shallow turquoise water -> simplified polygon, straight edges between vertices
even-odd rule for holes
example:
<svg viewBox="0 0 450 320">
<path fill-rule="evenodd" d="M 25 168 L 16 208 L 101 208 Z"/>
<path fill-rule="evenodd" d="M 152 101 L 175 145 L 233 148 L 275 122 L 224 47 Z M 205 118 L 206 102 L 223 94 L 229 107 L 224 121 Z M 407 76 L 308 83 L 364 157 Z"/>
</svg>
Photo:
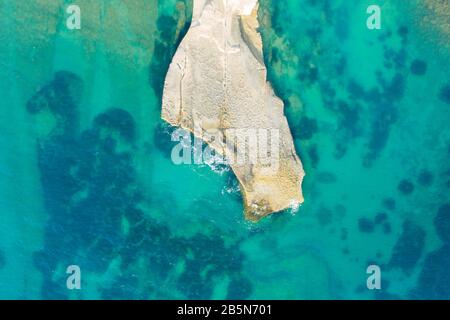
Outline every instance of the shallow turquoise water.
<svg viewBox="0 0 450 320">
<path fill-rule="evenodd" d="M 88 12 L 84 32 L 70 32 L 63 27 L 65 2 L 34 8 L 25 1 L 0 2 L 1 23 L 0 72 L 1 115 L 0 123 L 0 298 L 145 299 L 167 298 L 320 299 L 450 298 L 449 258 L 450 208 L 449 50 L 447 38 L 431 25 L 419 24 L 424 13 L 411 1 L 382 1 L 382 29 L 370 31 L 365 27 L 367 0 L 335 1 L 294 0 L 261 1 L 261 23 L 270 81 L 286 105 L 286 113 L 307 175 L 303 186 L 305 203 L 296 213 L 286 212 L 268 217 L 257 225 L 244 221 L 237 183 L 231 172 L 218 173 L 205 166 L 175 166 L 170 159 L 170 131 L 159 118 L 161 87 L 172 54 L 189 22 L 190 2 L 184 10 L 183 1 L 135 1 L 126 7 L 118 2 L 102 2 L 91 17 Z M 366 289 L 366 267 L 371 264 L 382 267 L 382 290 Z M 79 265 L 82 271 L 82 289 L 71 291 L 66 288 L 66 266 Z M 117 19 L 117 29 L 109 29 L 108 19 Z M 133 4 L 149 10 L 132 11 Z"/>
</svg>

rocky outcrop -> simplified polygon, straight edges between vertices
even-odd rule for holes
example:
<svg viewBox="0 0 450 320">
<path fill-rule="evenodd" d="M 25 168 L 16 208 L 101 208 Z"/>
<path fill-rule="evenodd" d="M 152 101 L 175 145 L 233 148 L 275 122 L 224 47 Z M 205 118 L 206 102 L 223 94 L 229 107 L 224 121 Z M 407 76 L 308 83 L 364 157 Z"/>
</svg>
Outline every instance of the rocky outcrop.
<svg viewBox="0 0 450 320">
<path fill-rule="evenodd" d="M 264 64 L 261 37 L 258 31 L 257 8 L 258 0 L 194 0 L 193 20 L 190 29 L 177 50 L 165 79 L 162 108 L 162 118 L 174 126 L 179 126 L 193 133 L 197 137 L 202 139 L 227 160 L 239 181 L 244 200 L 245 215 L 248 220 L 256 221 L 269 214 L 291 207 L 296 207 L 303 202 L 301 185 L 304 174 L 301 162 L 296 153 L 288 123 L 283 111 L 283 103 L 275 94 L 266 77 L 267 71 Z"/>
</svg>

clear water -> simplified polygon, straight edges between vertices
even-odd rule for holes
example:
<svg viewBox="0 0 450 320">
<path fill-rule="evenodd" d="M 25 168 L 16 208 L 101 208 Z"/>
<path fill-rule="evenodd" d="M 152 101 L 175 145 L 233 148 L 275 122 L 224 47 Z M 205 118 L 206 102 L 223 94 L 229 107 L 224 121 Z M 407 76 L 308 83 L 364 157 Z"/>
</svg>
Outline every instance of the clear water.
<svg viewBox="0 0 450 320">
<path fill-rule="evenodd" d="M 171 0 L 81 1 L 83 23 L 81 31 L 66 30 L 64 10 L 69 1 L 0 1 L 0 97 L 0 298 L 107 299 L 215 299 L 226 298 L 259 299 L 329 299 L 450 298 L 450 239 L 450 178 L 449 33 L 432 23 L 420 1 L 379 1 L 382 8 L 382 29 L 373 31 L 366 29 L 366 8 L 372 1 L 261 0 L 260 17 L 270 81 L 286 105 L 286 113 L 307 175 L 303 184 L 305 203 L 298 211 L 275 214 L 257 224 L 244 221 L 238 185 L 231 172 L 215 172 L 207 166 L 175 166 L 170 159 L 170 129 L 160 119 L 161 88 L 170 59 L 190 21 L 192 2 Z M 373 263 L 382 269 L 382 289 L 373 291 L 366 288 L 366 268 Z M 82 290 L 66 289 L 66 267 L 78 264 L 82 271 Z"/>
</svg>

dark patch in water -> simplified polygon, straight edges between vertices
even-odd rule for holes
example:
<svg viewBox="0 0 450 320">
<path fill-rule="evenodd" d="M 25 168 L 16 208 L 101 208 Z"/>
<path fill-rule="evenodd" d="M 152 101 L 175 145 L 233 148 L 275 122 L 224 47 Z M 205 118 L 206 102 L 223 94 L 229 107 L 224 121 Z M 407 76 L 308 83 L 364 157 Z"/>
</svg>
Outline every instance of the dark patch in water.
<svg viewBox="0 0 450 320">
<path fill-rule="evenodd" d="M 335 148 L 335 152 L 333 154 L 336 159 L 340 159 L 344 157 L 347 151 L 347 144 L 346 144 L 341 141 L 337 141 L 336 144 Z"/>
<path fill-rule="evenodd" d="M 450 104 L 450 84 L 441 88 L 439 94 L 439 99 L 443 102 L 447 104 Z"/>
<path fill-rule="evenodd" d="M 395 66 L 396 70 L 400 70 L 405 67 L 406 63 L 407 55 L 405 50 L 403 49 L 402 49 L 395 53 L 395 54 L 393 58 L 393 62 Z"/>
<path fill-rule="evenodd" d="M 447 300 L 450 299 L 450 286 L 448 285 L 450 282 L 450 254 L 449 256 L 450 248 L 450 244 L 447 243 L 437 250 L 429 254 L 426 258 L 421 272 L 418 281 L 416 288 L 411 291 L 409 296 L 413 299 L 425 299 L 429 300 L 438 299 L 443 299 Z"/>
<path fill-rule="evenodd" d="M 374 293 L 375 299 L 380 300 L 399 300 L 401 299 L 398 295 L 392 294 L 388 292 L 390 285 L 390 281 L 385 279 L 382 280 L 381 290 L 373 290 L 375 291 Z"/>
<path fill-rule="evenodd" d="M 384 42 L 388 39 L 392 37 L 392 32 L 389 30 L 384 32 L 378 36 L 379 41 Z"/>
<path fill-rule="evenodd" d="M 386 234 L 390 234 L 392 229 L 390 224 L 389 222 L 385 222 L 383 225 L 383 233 Z"/>
<path fill-rule="evenodd" d="M 367 218 L 360 218 L 358 221 L 358 225 L 360 232 L 367 233 L 371 233 L 374 231 L 375 227 L 375 225 L 373 221 Z"/>
<path fill-rule="evenodd" d="M 450 243 L 450 203 L 446 203 L 448 204 L 445 204 L 440 207 L 434 220 L 434 223 L 437 233 L 443 242 Z"/>
<path fill-rule="evenodd" d="M 65 71 L 60 71 L 55 73 L 53 80 L 43 87 L 27 102 L 26 107 L 29 113 L 35 114 L 45 109 L 49 109 L 57 119 L 58 126 L 57 130 L 74 132 L 77 128 L 78 122 L 78 114 L 76 110 L 83 91 L 83 81 L 75 74 Z"/>
<path fill-rule="evenodd" d="M 365 217 L 359 219 L 358 221 L 358 225 L 360 232 L 367 233 L 373 233 L 377 227 L 381 225 L 381 227 L 384 233 L 390 233 L 390 225 L 388 221 L 387 220 L 388 218 L 386 213 L 381 212 L 381 213 L 376 214 L 374 219 L 370 219 Z"/>
<path fill-rule="evenodd" d="M 449 274 L 450 266 L 450 203 L 445 203 L 439 207 L 434 220 L 434 225 L 438 235 L 444 243 L 441 248 L 429 254 L 426 258 L 418 280 L 417 287 L 410 292 L 410 297 L 414 299 L 450 299 L 450 273 Z"/>
<path fill-rule="evenodd" d="M 338 101 L 337 106 L 337 111 L 341 118 L 340 126 L 345 129 L 350 131 L 351 135 L 355 136 L 359 135 L 359 128 L 358 124 L 359 120 L 359 111 L 362 107 L 358 104 L 351 105 L 343 101 Z"/>
<path fill-rule="evenodd" d="M 297 138 L 301 140 L 307 140 L 311 139 L 318 130 L 317 120 L 309 118 L 305 116 L 300 119 L 300 120 L 298 124 L 292 129 L 294 138 Z"/>
<path fill-rule="evenodd" d="M 248 279 L 239 277 L 232 279 L 228 287 L 228 293 L 226 299 L 236 300 L 247 299 L 250 295 L 252 291 L 252 286 Z"/>
<path fill-rule="evenodd" d="M 331 210 L 327 208 L 321 208 L 317 213 L 317 218 L 319 222 L 319 223 L 322 227 L 325 226 L 329 225 L 332 221 L 332 218 L 333 214 Z"/>
<path fill-rule="evenodd" d="M 319 69 L 314 64 L 312 61 L 312 57 L 308 54 L 305 54 L 302 60 L 298 66 L 298 68 L 297 79 L 301 82 L 310 85 L 318 81 L 320 75 L 319 73 Z"/>
<path fill-rule="evenodd" d="M 428 186 L 432 185 L 434 178 L 433 174 L 430 171 L 426 170 L 422 170 L 419 174 L 418 179 L 418 183 L 423 186 Z"/>
<path fill-rule="evenodd" d="M 366 167 L 370 167 L 373 162 L 386 145 L 388 140 L 391 126 L 396 122 L 398 117 L 395 102 L 402 98 L 404 89 L 404 78 L 400 74 L 396 74 L 389 83 L 382 77 L 380 72 L 378 75 L 378 80 L 381 84 L 382 90 L 381 92 L 375 88 L 365 93 L 362 88 L 354 87 L 352 90 L 363 96 L 365 101 L 369 105 L 374 116 L 372 124 L 370 137 L 367 145 L 368 149 L 368 152 L 365 157 L 363 163 Z"/>
<path fill-rule="evenodd" d="M 316 178 L 318 182 L 326 184 L 331 184 L 336 182 L 337 180 L 336 176 L 334 174 L 330 172 L 323 171 L 318 173 L 317 174 Z"/>
<path fill-rule="evenodd" d="M 177 22 L 172 16 L 163 15 L 157 18 L 157 28 L 159 35 L 155 41 L 153 57 L 150 66 L 150 83 L 158 97 L 162 97 L 164 81 L 168 68 L 176 49 L 172 44 L 174 41 L 174 37 L 176 33 Z"/>
<path fill-rule="evenodd" d="M 392 198 L 385 198 L 383 201 L 383 206 L 388 209 L 391 210 L 395 210 L 396 206 L 396 201 Z"/>
<path fill-rule="evenodd" d="M 378 224 L 385 222 L 387 219 L 387 214 L 383 212 L 379 213 L 377 213 L 374 220 L 375 223 Z"/>
<path fill-rule="evenodd" d="M 367 289 L 367 287 L 362 285 L 358 285 L 355 289 L 355 293 L 360 294 L 364 293 Z"/>
<path fill-rule="evenodd" d="M 374 116 L 371 127 L 371 134 L 367 145 L 368 151 L 363 160 L 364 167 L 370 167 L 379 154 L 384 148 L 388 141 L 391 127 L 397 120 L 398 116 L 398 112 L 396 104 L 403 98 L 405 90 L 406 82 L 403 72 L 406 61 L 406 51 L 403 49 L 396 51 L 385 46 L 384 56 L 385 60 L 385 64 L 394 65 L 396 73 L 389 81 L 380 70 L 376 72 L 376 76 L 381 88 L 381 92 L 377 87 L 367 91 L 360 85 L 353 81 L 349 81 L 348 90 L 351 96 L 366 103 L 370 108 Z"/>
<path fill-rule="evenodd" d="M 347 87 L 347 90 L 352 97 L 356 99 L 363 99 L 365 96 L 365 91 L 363 87 L 357 82 L 354 80 L 350 80 Z"/>
<path fill-rule="evenodd" d="M 159 16 L 156 23 L 158 35 L 155 40 L 153 57 L 149 69 L 149 81 L 158 98 L 162 99 L 164 80 L 168 70 L 171 61 L 179 44 L 189 29 L 190 23 L 190 17 L 193 12 L 190 11 L 192 0 L 185 0 L 178 3 L 184 3 L 186 10 L 185 14 L 188 18 L 179 33 L 176 32 L 178 21 L 173 16 L 163 15 Z"/>
<path fill-rule="evenodd" d="M 390 83 L 386 83 L 382 80 L 384 98 L 388 101 L 395 101 L 399 100 L 403 97 L 405 89 L 405 78 L 399 73 L 397 73 L 393 78 Z"/>
<path fill-rule="evenodd" d="M 395 268 L 397 267 L 403 270 L 403 272 L 410 273 L 416 265 L 422 254 L 425 244 L 425 231 L 419 226 L 409 221 L 405 221 L 403 225 L 402 233 L 394 246 L 393 251 L 389 264 L 388 263 L 389 268 Z"/>
<path fill-rule="evenodd" d="M 344 73 L 347 67 L 347 59 L 343 56 L 339 57 L 341 58 L 336 59 L 335 68 L 337 74 L 342 76 Z"/>
<path fill-rule="evenodd" d="M 422 76 L 426 74 L 427 70 L 427 64 L 425 61 L 417 59 L 416 59 L 412 61 L 410 68 L 411 73 L 415 75 Z"/>
<path fill-rule="evenodd" d="M 136 132 L 135 131 L 135 124 L 134 120 L 130 114 L 124 110 L 117 108 L 112 108 L 107 111 L 97 116 L 94 121 L 94 126 L 99 128 L 103 127 L 109 129 L 111 132 L 116 131 L 122 136 L 129 142 L 135 141 Z"/>
<path fill-rule="evenodd" d="M 398 185 L 398 189 L 402 194 L 406 195 L 410 195 L 414 190 L 414 184 L 410 181 L 405 179 L 401 181 L 400 182 Z"/>
<path fill-rule="evenodd" d="M 343 241 L 347 240 L 348 236 L 348 229 L 344 228 L 342 228 L 341 231 L 341 240 Z"/>
<path fill-rule="evenodd" d="M 309 157 L 311 160 L 311 164 L 312 168 L 316 168 L 318 164 L 320 159 L 319 156 L 317 148 L 317 145 L 312 145 L 312 146 L 308 148 L 308 153 Z"/>
<path fill-rule="evenodd" d="M 406 38 L 408 36 L 409 32 L 408 28 L 405 26 L 400 26 L 397 31 L 401 38 Z"/>
<path fill-rule="evenodd" d="M 338 159 L 342 158 L 346 153 L 349 144 L 349 140 L 358 137 L 361 133 L 361 129 L 359 124 L 360 116 L 360 111 L 362 110 L 362 106 L 359 103 L 351 101 L 352 102 L 347 102 L 343 100 L 339 100 L 335 102 L 325 103 L 329 110 L 334 112 L 338 120 L 338 127 L 337 136 L 335 156 Z"/>
</svg>

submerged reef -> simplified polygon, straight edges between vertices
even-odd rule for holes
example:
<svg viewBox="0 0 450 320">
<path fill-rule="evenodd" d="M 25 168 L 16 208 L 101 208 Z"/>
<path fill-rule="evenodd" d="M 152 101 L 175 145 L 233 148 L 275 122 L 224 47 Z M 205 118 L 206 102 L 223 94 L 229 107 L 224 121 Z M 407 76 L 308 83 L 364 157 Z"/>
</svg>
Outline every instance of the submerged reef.
<svg viewBox="0 0 450 320">
<path fill-rule="evenodd" d="M 418 261 L 421 256 L 425 246 L 425 231 L 419 226 L 409 221 L 405 221 L 403 225 L 403 229 L 400 237 L 397 241 L 393 249 L 393 251 L 388 267 L 393 268 L 397 267 L 402 269 L 405 273 L 410 273 L 416 265 Z"/>
<path fill-rule="evenodd" d="M 447 104 L 450 104 L 450 84 L 448 84 L 440 89 L 439 95 L 439 99 L 443 102 Z"/>
<path fill-rule="evenodd" d="M 55 118 L 55 125 L 49 134 L 39 139 L 37 143 L 37 154 L 45 209 L 49 217 L 45 227 L 43 248 L 34 254 L 34 265 L 43 275 L 42 297 L 46 299 L 69 299 L 69 293 L 65 286 L 65 273 L 59 271 L 74 263 L 81 266 L 85 274 L 101 276 L 108 273 L 113 264 L 118 269 L 109 282 L 100 284 L 99 293 L 101 298 L 148 299 L 153 297 L 166 298 L 211 299 L 214 289 L 213 279 L 226 278 L 230 280 L 226 293 L 230 299 L 247 299 L 253 290 L 250 281 L 241 273 L 243 256 L 238 246 L 238 241 L 225 243 L 218 232 L 212 230 L 186 237 L 173 234 L 169 226 L 158 221 L 151 210 L 143 209 L 145 201 L 158 202 L 157 196 L 146 200 L 137 179 L 134 160 L 139 141 L 134 118 L 127 110 L 115 107 L 107 109 L 96 116 L 89 128 L 79 131 L 79 102 L 83 93 L 83 80 L 76 74 L 61 70 L 28 101 L 26 110 L 35 115 L 46 110 Z M 169 210 L 177 210 L 174 202 L 170 208 L 158 208 L 166 216 Z M 146 274 L 140 277 L 136 275 L 143 266 Z"/>
<path fill-rule="evenodd" d="M 439 207 L 439 208 L 434 219 L 434 225 L 438 235 L 443 244 L 439 249 L 428 254 L 425 259 L 422 270 L 421 270 L 416 288 L 410 293 L 410 297 L 416 299 L 450 299 L 450 288 L 448 284 L 450 281 L 450 275 L 448 271 L 450 267 L 450 203 L 445 203 Z"/>
</svg>

